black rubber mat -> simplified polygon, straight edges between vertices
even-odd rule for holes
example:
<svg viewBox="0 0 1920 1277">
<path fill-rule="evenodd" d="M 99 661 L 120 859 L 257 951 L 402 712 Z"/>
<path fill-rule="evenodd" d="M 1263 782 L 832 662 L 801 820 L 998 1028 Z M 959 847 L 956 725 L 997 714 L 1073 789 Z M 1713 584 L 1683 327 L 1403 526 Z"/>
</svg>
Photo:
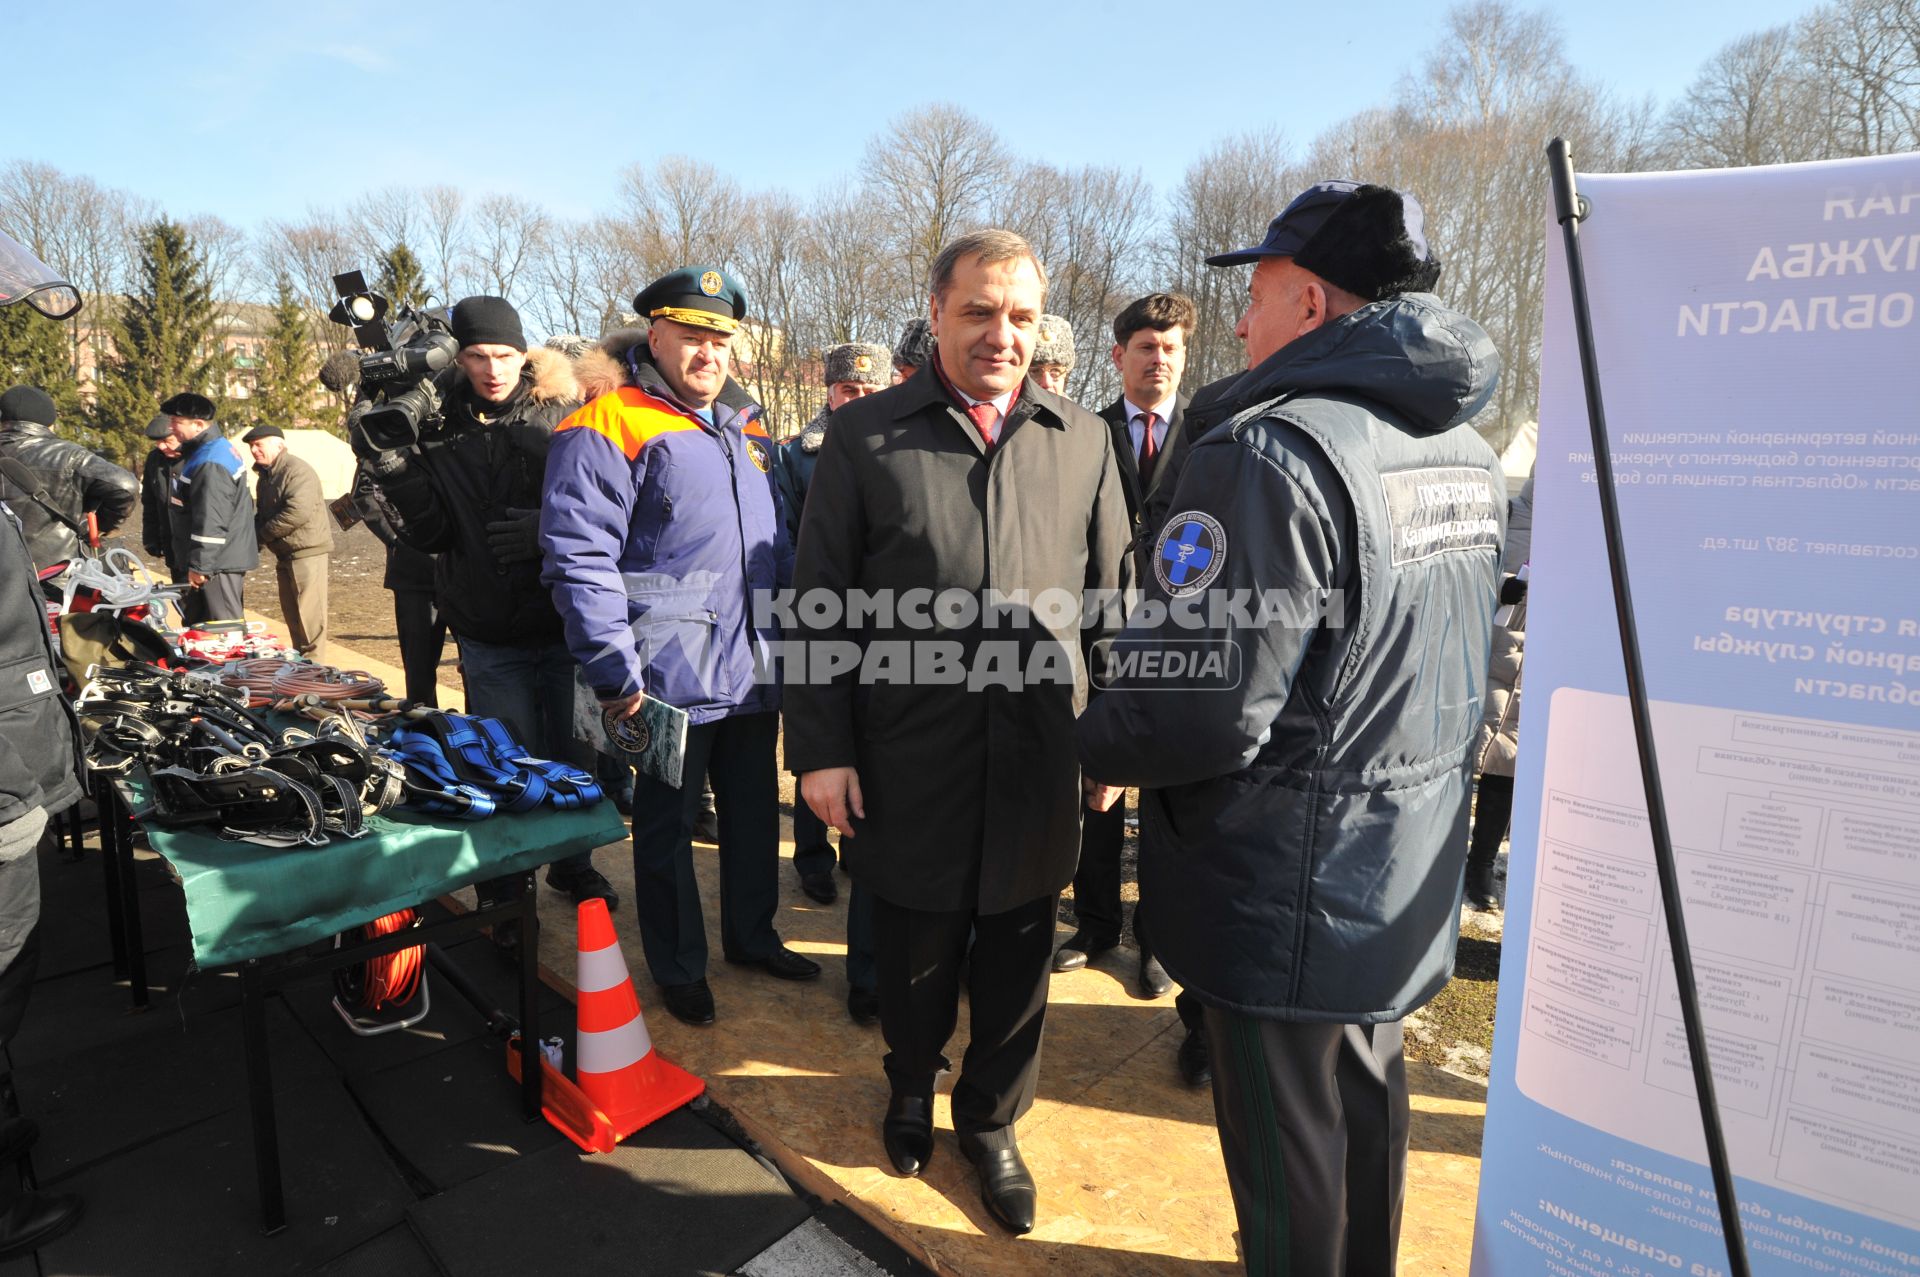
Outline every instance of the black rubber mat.
<svg viewBox="0 0 1920 1277">
<path fill-rule="evenodd" d="M 399 1160 L 434 1190 L 443 1191 L 503 1167 L 516 1157 L 546 1149 L 565 1139 L 544 1119 L 529 1123 L 522 1119 L 519 1088 L 506 1071 L 506 1047 L 485 1035 L 379 1072 L 350 1078 L 347 1085 Z"/>
<path fill-rule="evenodd" d="M 35 1167 L 42 1180 L 50 1183 L 97 1159 L 230 1110 L 245 1109 L 248 1093 L 240 1015 L 237 1007 L 190 1019 L 185 1026 L 160 1014 L 148 1016 L 138 1035 L 118 1049 L 88 1050 L 19 1066 L 14 1076 L 25 1111 L 34 1115 L 44 1130 L 35 1152 Z M 266 1015 L 271 1078 L 284 1103 L 295 1103 L 319 1081 L 337 1087 L 333 1069 L 275 998 L 266 1001 Z"/>
<path fill-rule="evenodd" d="M 191 1274 L 195 1277 L 246 1277 L 313 1272 L 401 1223 L 412 1197 L 338 1081 L 326 1081 L 281 1097 L 278 1109 L 288 1228 L 271 1238 L 260 1232 L 253 1151 L 245 1108 L 229 1112 L 89 1167 L 59 1186 L 86 1199 L 87 1215 L 75 1231 L 40 1251 L 45 1277 L 98 1277 L 102 1274 Z"/>
<path fill-rule="evenodd" d="M 318 1271 L 318 1277 L 443 1277 L 422 1243 L 414 1235 L 410 1227 L 402 1223 L 326 1265 Z M 8 1276 L 1 1270 L 0 1277 Z"/>
<path fill-rule="evenodd" d="M 567 1143 L 515 1161 L 509 1166 L 416 1205 L 409 1213 L 415 1228 L 446 1272 L 466 1277 L 523 1277 L 528 1273 L 635 1273 L 688 1275 L 728 1275 L 807 1218 L 809 1209 L 777 1175 L 684 1108 L 638 1132 L 609 1155 L 588 1157 Z"/>
</svg>

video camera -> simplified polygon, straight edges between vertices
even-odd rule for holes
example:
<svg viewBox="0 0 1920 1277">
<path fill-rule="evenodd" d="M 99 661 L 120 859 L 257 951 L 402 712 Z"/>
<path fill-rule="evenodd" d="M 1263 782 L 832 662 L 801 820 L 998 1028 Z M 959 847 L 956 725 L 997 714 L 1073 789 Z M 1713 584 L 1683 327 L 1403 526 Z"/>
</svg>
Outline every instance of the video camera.
<svg viewBox="0 0 1920 1277">
<path fill-rule="evenodd" d="M 431 377 L 452 364 L 459 350 L 446 310 L 399 307 L 388 324 L 389 300 L 368 288 L 360 270 L 334 276 L 339 299 L 330 312 L 331 321 L 353 328 L 356 342 L 364 352 L 357 365 L 362 394 L 371 404 L 356 414 L 355 428 L 376 452 L 409 448 L 418 442 L 423 428 L 440 416 L 440 401 Z"/>
</svg>

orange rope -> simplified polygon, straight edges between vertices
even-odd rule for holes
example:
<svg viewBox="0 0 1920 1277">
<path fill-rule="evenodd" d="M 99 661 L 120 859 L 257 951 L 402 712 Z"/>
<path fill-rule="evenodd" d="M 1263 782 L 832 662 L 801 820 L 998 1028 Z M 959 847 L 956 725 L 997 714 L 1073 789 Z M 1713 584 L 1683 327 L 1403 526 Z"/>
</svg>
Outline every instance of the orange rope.
<svg viewBox="0 0 1920 1277">
<path fill-rule="evenodd" d="M 365 965 L 362 1010 L 373 1011 L 410 1001 L 416 991 L 424 964 L 424 946 L 416 946 L 368 960 Z M 368 940 L 390 935 L 411 927 L 415 917 L 413 910 L 409 908 L 381 917 L 366 925 L 364 935 Z"/>
</svg>

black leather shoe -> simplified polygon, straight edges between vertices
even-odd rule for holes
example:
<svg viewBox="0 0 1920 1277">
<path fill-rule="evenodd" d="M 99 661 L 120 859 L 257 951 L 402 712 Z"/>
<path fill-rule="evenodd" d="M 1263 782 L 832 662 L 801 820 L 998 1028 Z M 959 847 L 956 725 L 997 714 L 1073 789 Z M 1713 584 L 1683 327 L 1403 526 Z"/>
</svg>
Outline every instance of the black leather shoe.
<svg viewBox="0 0 1920 1277">
<path fill-rule="evenodd" d="M 662 1000 L 668 1012 L 681 1021 L 694 1026 L 711 1025 L 715 1019 L 715 1003 L 709 986 L 705 978 L 684 984 L 660 985 Z"/>
<path fill-rule="evenodd" d="M 1148 1000 L 1164 997 L 1171 991 L 1172 982 L 1160 963 L 1150 952 L 1142 949 L 1137 976 L 1137 995 Z"/>
<path fill-rule="evenodd" d="M 1035 1224 L 1037 1189 L 1016 1145 L 997 1150 L 988 1150 L 963 1137 L 960 1147 L 979 1173 L 982 1199 L 990 1215 L 1003 1227 L 1015 1235 L 1023 1235 L 1032 1231 Z"/>
<path fill-rule="evenodd" d="M 570 872 L 560 871 L 556 865 L 548 868 L 546 882 L 550 887 L 567 895 L 576 907 L 590 899 L 603 899 L 610 913 L 618 911 L 620 898 L 608 879 L 596 869 L 590 867 Z"/>
<path fill-rule="evenodd" d="M 727 957 L 727 961 L 735 965 L 756 966 L 763 968 L 768 974 L 780 979 L 795 981 L 811 980 L 818 977 L 822 970 L 821 965 L 780 944 L 768 957 L 756 959 Z"/>
<path fill-rule="evenodd" d="M 1118 939 L 1104 939 L 1093 936 L 1083 929 L 1072 934 L 1053 956 L 1052 969 L 1056 974 L 1084 968 L 1093 956 L 1116 947 Z"/>
<path fill-rule="evenodd" d="M 1196 1030 L 1188 1030 L 1185 1038 L 1178 1049 L 1177 1059 L 1180 1073 L 1183 1079 L 1190 1087 L 1199 1088 L 1210 1086 L 1212 1081 L 1210 1050 L 1205 1034 Z"/>
<path fill-rule="evenodd" d="M 0 1167 L 13 1162 L 24 1155 L 36 1142 L 40 1133 L 37 1123 L 31 1117 L 19 1116 L 0 1123 Z"/>
<path fill-rule="evenodd" d="M 814 901 L 821 904 L 832 904 L 838 899 L 837 886 L 830 871 L 816 871 L 800 875 L 801 884 L 804 894 Z"/>
<path fill-rule="evenodd" d="M 83 1214 L 83 1201 L 73 1194 L 23 1193 L 0 1218 L 0 1262 L 31 1253 L 70 1230 Z"/>
<path fill-rule="evenodd" d="M 716 810 L 708 805 L 697 815 L 692 835 L 695 841 L 715 845 L 719 844 L 719 824 Z"/>
<path fill-rule="evenodd" d="M 847 1000 L 847 1008 L 852 1019 L 858 1024 L 864 1027 L 869 1027 L 878 1023 L 880 1016 L 880 1005 L 877 992 L 869 989 L 850 988 Z"/>
<path fill-rule="evenodd" d="M 890 1163 L 898 1174 L 909 1177 L 919 1176 L 929 1162 L 934 1148 L 931 1098 L 895 1095 L 890 1098 L 882 1129 L 883 1141 Z"/>
<path fill-rule="evenodd" d="M 1480 865 L 1469 860 L 1465 872 L 1465 896 L 1469 907 L 1482 911 L 1492 911 L 1500 908 L 1496 898 L 1495 867 L 1492 860 Z"/>
</svg>

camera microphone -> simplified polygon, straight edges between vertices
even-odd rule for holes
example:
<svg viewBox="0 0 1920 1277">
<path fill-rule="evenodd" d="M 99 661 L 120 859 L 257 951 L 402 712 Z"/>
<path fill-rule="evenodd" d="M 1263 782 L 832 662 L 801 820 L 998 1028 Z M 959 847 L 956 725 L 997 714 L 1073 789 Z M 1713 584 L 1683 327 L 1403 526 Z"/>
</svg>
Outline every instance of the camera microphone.
<svg viewBox="0 0 1920 1277">
<path fill-rule="evenodd" d="M 318 378 L 323 386 L 336 393 L 347 393 L 359 380 L 359 356 L 353 350 L 341 350 L 328 357 L 319 371 Z"/>
</svg>

